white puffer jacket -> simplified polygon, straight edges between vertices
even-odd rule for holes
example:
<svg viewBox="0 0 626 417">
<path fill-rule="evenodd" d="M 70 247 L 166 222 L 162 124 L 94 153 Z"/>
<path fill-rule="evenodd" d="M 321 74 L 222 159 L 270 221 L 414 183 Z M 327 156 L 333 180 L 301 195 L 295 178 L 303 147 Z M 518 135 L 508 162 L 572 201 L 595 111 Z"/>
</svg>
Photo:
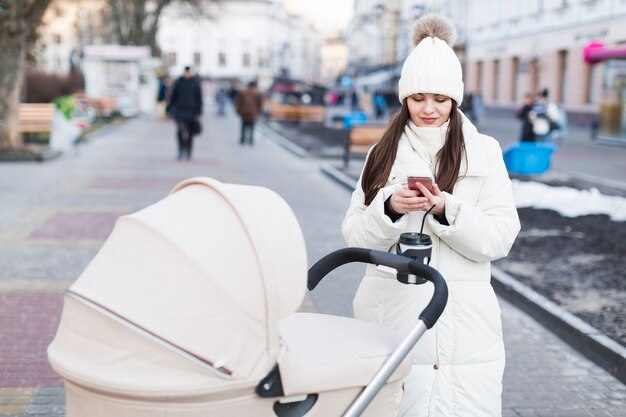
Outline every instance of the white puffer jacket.
<svg viewBox="0 0 626 417">
<path fill-rule="evenodd" d="M 447 305 L 440 319 L 432 329 L 426 332 L 416 347 L 412 372 L 405 382 L 405 395 L 399 414 L 405 416 L 436 416 L 481 417 L 501 415 L 502 376 L 505 362 L 499 306 L 490 282 L 490 261 L 507 256 L 520 228 L 509 179 L 503 160 L 500 146 L 493 138 L 480 134 L 467 118 L 463 115 L 463 129 L 468 163 L 462 163 L 461 172 L 466 174 L 456 185 L 452 194 L 445 193 L 445 214 L 450 226 L 439 224 L 430 214 L 423 230 L 433 238 L 432 266 L 442 274 L 448 284 L 449 296 Z M 360 180 L 353 194 L 350 207 L 343 222 L 342 231 L 348 245 L 388 251 L 392 250 L 402 232 L 418 231 L 424 212 L 409 213 L 394 223 L 384 214 L 384 202 L 411 175 L 432 176 L 432 167 L 419 150 L 418 138 L 405 133 L 399 142 L 397 155 L 387 185 L 381 189 L 369 206 L 365 206 Z M 370 265 L 354 299 L 354 317 L 389 327 L 405 333 L 416 323 L 419 315 L 432 296 L 432 284 L 413 286 L 401 284 L 392 279 L 383 279 L 385 273 Z"/>
</svg>

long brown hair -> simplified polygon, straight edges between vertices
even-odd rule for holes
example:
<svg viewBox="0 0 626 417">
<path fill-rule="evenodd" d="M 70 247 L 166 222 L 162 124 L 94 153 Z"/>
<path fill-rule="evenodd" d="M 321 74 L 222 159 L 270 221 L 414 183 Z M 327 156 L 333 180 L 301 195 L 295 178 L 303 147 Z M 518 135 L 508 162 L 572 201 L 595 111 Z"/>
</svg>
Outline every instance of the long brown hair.
<svg viewBox="0 0 626 417">
<path fill-rule="evenodd" d="M 365 204 L 369 205 L 380 189 L 385 186 L 396 158 L 399 141 L 410 118 L 407 102 L 405 98 L 400 110 L 393 116 L 387 129 L 379 142 L 371 151 L 364 168 L 361 181 L 361 185 L 365 195 Z M 437 154 L 436 172 L 435 177 L 440 190 L 451 193 L 459 177 L 461 161 L 463 157 L 467 158 L 465 154 L 465 145 L 462 127 L 462 117 L 458 111 L 456 103 L 453 99 L 445 142 Z"/>
</svg>

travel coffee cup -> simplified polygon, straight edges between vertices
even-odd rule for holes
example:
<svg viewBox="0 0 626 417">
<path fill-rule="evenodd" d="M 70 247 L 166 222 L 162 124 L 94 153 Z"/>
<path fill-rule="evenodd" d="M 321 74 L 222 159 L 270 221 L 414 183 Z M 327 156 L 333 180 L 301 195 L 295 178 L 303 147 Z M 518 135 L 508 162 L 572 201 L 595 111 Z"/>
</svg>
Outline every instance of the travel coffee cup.
<svg viewBox="0 0 626 417">
<path fill-rule="evenodd" d="M 432 248 L 432 241 L 430 235 L 423 233 L 409 232 L 401 234 L 400 238 L 396 246 L 396 253 L 403 256 L 408 257 L 419 262 L 427 265 L 430 263 Z M 412 274 L 402 273 L 398 273 L 398 281 L 410 284 L 420 284 L 426 282 L 426 280 Z"/>
<path fill-rule="evenodd" d="M 426 211 L 423 217 L 420 232 L 412 232 L 402 233 L 396 245 L 396 254 L 408 257 L 425 265 L 429 265 L 431 259 L 432 249 L 432 238 L 427 234 L 423 233 L 424 224 L 426 217 L 435 206 L 435 204 Z M 398 281 L 409 284 L 422 284 L 427 281 L 423 278 L 411 274 L 403 273 L 398 273 L 397 276 Z"/>
</svg>

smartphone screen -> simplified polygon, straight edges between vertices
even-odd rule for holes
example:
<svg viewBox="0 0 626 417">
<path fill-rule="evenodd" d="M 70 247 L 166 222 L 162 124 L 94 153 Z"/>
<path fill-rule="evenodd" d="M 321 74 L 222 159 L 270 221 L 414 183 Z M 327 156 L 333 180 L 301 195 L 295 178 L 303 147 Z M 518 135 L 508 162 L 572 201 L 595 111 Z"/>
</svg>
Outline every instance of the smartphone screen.
<svg viewBox="0 0 626 417">
<path fill-rule="evenodd" d="M 432 179 L 428 177 L 424 177 L 408 176 L 407 179 L 408 188 L 414 190 L 419 190 L 415 184 L 418 182 L 425 186 L 432 194 L 433 190 L 433 186 Z"/>
</svg>

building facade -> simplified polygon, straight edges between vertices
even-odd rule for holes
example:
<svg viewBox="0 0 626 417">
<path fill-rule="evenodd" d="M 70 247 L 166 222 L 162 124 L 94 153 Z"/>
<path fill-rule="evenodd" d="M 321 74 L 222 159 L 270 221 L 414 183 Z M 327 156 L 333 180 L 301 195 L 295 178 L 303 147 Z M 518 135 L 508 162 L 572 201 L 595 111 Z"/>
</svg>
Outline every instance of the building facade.
<svg viewBox="0 0 626 417">
<path fill-rule="evenodd" d="M 203 15 L 190 17 L 187 9 L 178 5 L 168 6 L 162 17 L 157 39 L 170 74 L 174 76 L 181 74 L 185 65 L 190 65 L 199 76 L 216 80 L 238 80 L 244 82 L 257 79 L 262 83 L 274 77 L 284 77 L 310 82 L 318 82 L 321 75 L 321 51 L 324 38 L 302 17 L 289 14 L 280 0 L 224 0 L 207 6 Z"/>
<path fill-rule="evenodd" d="M 112 41 L 112 27 L 103 25 L 103 17 L 106 11 L 106 3 L 102 0 L 54 0 L 49 7 L 43 17 L 40 29 L 40 38 L 35 48 L 36 63 L 35 67 L 39 70 L 49 73 L 64 74 L 68 73 L 72 68 L 80 65 L 82 53 L 85 45 L 106 43 Z"/>
<path fill-rule="evenodd" d="M 626 0 L 542 0 L 525 1 L 509 0 L 490 0 L 470 1 L 467 30 L 468 34 L 465 79 L 466 90 L 481 94 L 485 103 L 491 107 L 516 108 L 526 93 L 534 94 L 547 87 L 551 100 L 564 106 L 570 114 L 579 116 L 581 123 L 586 123 L 597 113 L 599 104 L 603 99 L 602 84 L 605 63 L 590 64 L 583 59 L 583 51 L 590 42 L 598 41 L 609 47 L 626 43 Z"/>
<path fill-rule="evenodd" d="M 321 78 L 326 84 L 331 85 L 335 83 L 338 77 L 346 71 L 348 62 L 348 47 L 342 39 L 328 39 L 322 49 L 321 56 L 322 63 L 321 74 Z"/>
<path fill-rule="evenodd" d="M 357 74 L 370 71 L 374 68 L 395 65 L 397 58 L 398 39 L 400 28 L 399 24 L 400 12 L 400 0 L 355 0 L 353 17 L 346 31 L 346 40 L 349 50 L 349 65 Z"/>
<path fill-rule="evenodd" d="M 246 81 L 257 79 L 262 82 L 279 76 L 297 79 L 307 82 L 319 82 L 321 75 L 321 51 L 324 44 L 323 36 L 304 18 L 287 12 L 281 0 L 224 0 L 207 4 L 202 13 L 188 6 L 176 2 L 164 9 L 161 16 L 157 39 L 163 59 L 172 77 L 179 76 L 186 65 L 190 65 L 198 75 L 205 78 Z M 54 0 L 44 17 L 41 29 L 41 39 L 36 50 L 37 68 L 45 72 L 65 74 L 74 66 L 81 65 L 81 58 L 86 45 L 115 44 L 114 30 L 107 18 L 109 12 L 106 0 Z"/>
<path fill-rule="evenodd" d="M 462 64 L 466 92 L 481 95 L 485 104 L 493 109 L 513 110 L 519 106 L 525 93 L 534 94 L 548 88 L 551 100 L 562 105 L 577 123 L 587 124 L 597 116 L 599 107 L 606 98 L 604 82 L 607 75 L 606 62 L 588 63 L 583 56 L 583 51 L 591 42 L 600 42 L 607 48 L 626 44 L 626 0 L 365 0 L 355 0 L 355 14 L 347 36 L 350 48 L 350 64 L 352 68 L 375 67 L 384 63 L 382 56 L 381 26 L 376 24 L 376 12 L 383 4 L 386 10 L 398 10 L 391 21 L 397 29 L 388 31 L 386 36 L 393 36 L 396 67 L 400 67 L 412 47 L 410 38 L 414 22 L 422 15 L 433 12 L 447 16 L 455 25 L 458 36 L 454 48 Z"/>
</svg>

